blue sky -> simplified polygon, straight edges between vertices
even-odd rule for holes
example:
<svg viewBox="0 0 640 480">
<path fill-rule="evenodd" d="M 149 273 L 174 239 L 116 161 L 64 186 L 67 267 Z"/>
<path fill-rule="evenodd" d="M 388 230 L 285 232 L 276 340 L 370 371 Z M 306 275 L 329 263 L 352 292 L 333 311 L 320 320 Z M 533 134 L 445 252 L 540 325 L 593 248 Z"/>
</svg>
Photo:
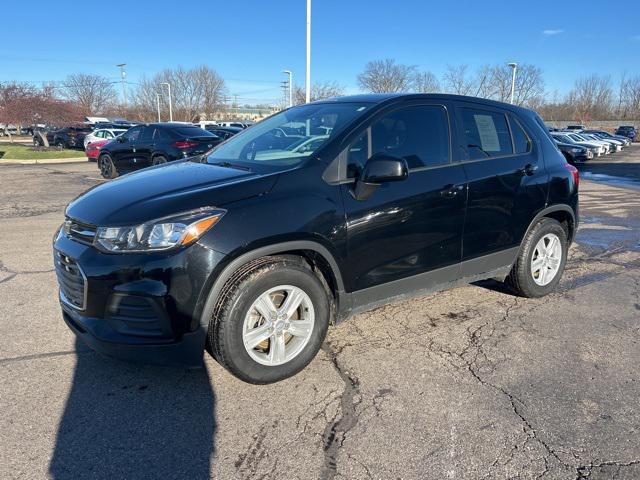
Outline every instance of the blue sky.
<svg viewBox="0 0 640 480">
<path fill-rule="evenodd" d="M 294 83 L 303 85 L 305 62 L 305 0 L 172 1 L 158 0 L 83 4 L 61 0 L 32 0 L 27 8 L 17 8 L 6 18 L 0 31 L 0 81 L 58 81 L 75 72 L 95 73 L 118 80 L 117 63 L 127 62 L 128 81 L 135 82 L 164 68 L 206 64 L 216 69 L 227 81 L 229 93 L 238 95 L 242 104 L 280 99 L 279 81 L 284 80 L 283 69 L 294 70 Z M 314 0 L 312 34 L 312 81 L 335 81 L 345 87 L 348 93 L 358 92 L 356 77 L 368 60 L 390 58 L 442 75 L 448 64 L 467 64 L 472 67 L 488 63 L 525 62 L 543 68 L 547 91 L 565 93 L 579 74 L 608 73 L 615 82 L 623 71 L 640 75 L 640 26 L 638 10 L 629 2 L 616 2 L 620 8 L 601 0 L 583 0 L 579 2 L 543 1 L 454 0 L 434 2 L 423 0 Z M 102 14 L 97 5 L 104 5 L 109 11 Z"/>
</svg>

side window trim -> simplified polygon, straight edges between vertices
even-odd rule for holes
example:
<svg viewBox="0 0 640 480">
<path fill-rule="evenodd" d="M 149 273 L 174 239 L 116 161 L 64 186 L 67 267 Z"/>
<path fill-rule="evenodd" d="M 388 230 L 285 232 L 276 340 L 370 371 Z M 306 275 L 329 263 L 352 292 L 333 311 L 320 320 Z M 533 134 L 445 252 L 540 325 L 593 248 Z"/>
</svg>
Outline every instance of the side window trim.
<svg viewBox="0 0 640 480">
<path fill-rule="evenodd" d="M 507 116 L 512 139 L 513 146 L 514 156 L 523 155 L 527 155 L 532 153 L 534 143 L 531 136 L 523 124 L 516 116 L 511 113 L 510 112 Z M 528 148 L 526 152 L 521 153 L 517 153 L 515 146 L 515 136 L 513 135 L 512 122 L 518 126 L 525 135 L 528 141 Z"/>
</svg>

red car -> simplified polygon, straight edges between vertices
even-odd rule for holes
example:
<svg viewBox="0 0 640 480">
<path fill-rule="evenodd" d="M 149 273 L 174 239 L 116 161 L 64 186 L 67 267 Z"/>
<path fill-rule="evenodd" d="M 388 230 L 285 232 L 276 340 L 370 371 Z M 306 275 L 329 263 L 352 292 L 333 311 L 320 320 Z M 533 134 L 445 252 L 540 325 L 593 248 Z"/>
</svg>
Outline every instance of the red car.
<svg viewBox="0 0 640 480">
<path fill-rule="evenodd" d="M 105 145 L 111 141 L 109 140 L 100 140 L 98 141 L 92 142 L 88 144 L 85 151 L 89 161 L 96 161 L 100 153 L 100 149 Z"/>
</svg>

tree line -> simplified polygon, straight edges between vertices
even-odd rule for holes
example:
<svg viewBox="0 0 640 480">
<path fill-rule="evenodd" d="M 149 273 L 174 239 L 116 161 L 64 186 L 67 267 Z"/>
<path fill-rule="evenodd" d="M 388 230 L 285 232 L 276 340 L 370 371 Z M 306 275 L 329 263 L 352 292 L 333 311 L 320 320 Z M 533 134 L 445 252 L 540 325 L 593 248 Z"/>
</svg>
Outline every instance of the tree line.
<svg viewBox="0 0 640 480">
<path fill-rule="evenodd" d="M 168 110 L 168 90 L 165 85 L 170 83 L 174 120 L 189 121 L 215 118 L 227 108 L 228 89 L 223 77 L 210 67 L 204 65 L 189 69 L 180 67 L 164 70 L 150 77 L 144 77 L 136 84 L 127 83 L 126 103 L 119 100 L 120 83 L 99 75 L 84 73 L 71 74 L 62 82 L 37 88 L 29 83 L 12 82 L 0 84 L 0 123 L 22 125 L 41 123 L 59 125 L 80 122 L 88 115 L 115 116 L 145 121 L 156 121 L 158 101 L 165 118 Z M 577 78 L 571 90 L 564 95 L 546 92 L 543 71 L 533 64 L 518 64 L 513 103 L 537 110 L 547 120 L 575 120 L 585 123 L 591 120 L 640 120 L 640 75 L 623 74 L 619 82 L 615 83 L 610 76 L 593 75 Z M 393 58 L 368 61 L 356 80 L 361 91 L 377 93 L 399 92 L 448 93 L 473 96 L 509 102 L 511 93 L 512 69 L 505 64 L 485 65 L 472 70 L 468 65 L 449 65 L 441 76 L 415 66 L 398 63 Z M 311 101 L 343 95 L 346 89 L 337 82 L 321 82 L 312 84 Z M 305 93 L 303 87 L 293 85 L 293 99 L 295 104 L 305 103 Z"/>
</svg>

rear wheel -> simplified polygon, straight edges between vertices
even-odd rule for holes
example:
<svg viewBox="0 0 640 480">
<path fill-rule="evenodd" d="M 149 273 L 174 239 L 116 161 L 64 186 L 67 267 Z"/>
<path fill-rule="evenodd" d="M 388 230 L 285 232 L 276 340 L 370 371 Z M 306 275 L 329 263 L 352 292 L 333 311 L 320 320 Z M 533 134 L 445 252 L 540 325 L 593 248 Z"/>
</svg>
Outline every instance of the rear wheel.
<svg viewBox="0 0 640 480">
<path fill-rule="evenodd" d="M 520 252 L 505 283 L 518 294 L 527 297 L 540 297 L 546 295 L 554 290 L 559 282 L 565 267 L 568 251 L 568 244 L 567 233 L 560 223 L 550 218 L 543 218 L 532 228 L 523 241 Z"/>
<path fill-rule="evenodd" d="M 116 178 L 119 174 L 112 159 L 109 154 L 102 154 L 98 159 L 98 165 L 100 172 L 103 177 L 107 179 L 111 179 Z"/>
<path fill-rule="evenodd" d="M 303 369 L 316 355 L 328 330 L 330 306 L 328 294 L 323 284 L 311 269 L 301 261 L 278 257 L 263 257 L 232 277 L 220 294 L 218 304 L 213 308 L 208 333 L 209 349 L 217 361 L 234 375 L 242 380 L 256 384 L 272 383 L 294 375 Z"/>
<path fill-rule="evenodd" d="M 167 158 L 161 155 L 159 155 L 152 158 L 152 165 L 157 165 L 166 164 L 167 162 Z"/>
</svg>

